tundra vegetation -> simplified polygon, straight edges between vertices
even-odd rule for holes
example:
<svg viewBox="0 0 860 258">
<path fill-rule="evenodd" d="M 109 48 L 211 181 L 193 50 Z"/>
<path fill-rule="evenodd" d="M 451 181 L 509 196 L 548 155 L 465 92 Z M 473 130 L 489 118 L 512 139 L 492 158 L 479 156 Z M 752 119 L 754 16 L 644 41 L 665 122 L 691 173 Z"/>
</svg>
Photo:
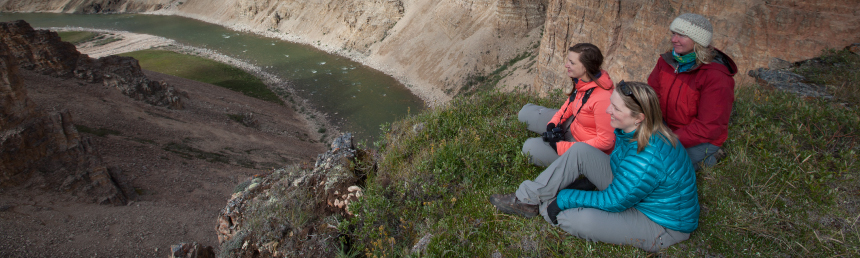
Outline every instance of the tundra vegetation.
<svg viewBox="0 0 860 258">
<path fill-rule="evenodd" d="M 813 62 L 806 62 L 792 69 L 814 83 L 825 85 L 835 100 L 807 98 L 753 84 L 738 85 L 726 149 L 728 157 L 713 167 L 697 172 L 701 213 L 699 227 L 688 240 L 661 251 L 662 255 L 686 257 L 715 256 L 809 257 L 856 256 L 860 253 L 860 187 L 857 180 L 860 175 L 860 116 L 857 81 L 860 74 L 860 57 L 849 51 L 828 50 Z M 435 257 L 493 257 L 550 256 L 643 257 L 652 255 L 629 246 L 590 242 L 570 235 L 538 217 L 529 219 L 500 213 L 487 201 L 491 194 L 513 192 L 522 181 L 536 177 L 543 169 L 530 164 L 520 150 L 525 138 L 534 137 L 516 117 L 517 112 L 526 102 L 555 107 L 565 97 L 560 90 L 544 98 L 527 92 L 481 91 L 452 100 L 445 106 L 423 112 L 383 126 L 383 136 L 375 143 L 379 153 L 378 169 L 368 174 L 364 197 L 350 208 L 356 215 L 340 224 L 341 232 L 350 232 L 343 253 L 370 257 L 423 255 Z"/>
</svg>

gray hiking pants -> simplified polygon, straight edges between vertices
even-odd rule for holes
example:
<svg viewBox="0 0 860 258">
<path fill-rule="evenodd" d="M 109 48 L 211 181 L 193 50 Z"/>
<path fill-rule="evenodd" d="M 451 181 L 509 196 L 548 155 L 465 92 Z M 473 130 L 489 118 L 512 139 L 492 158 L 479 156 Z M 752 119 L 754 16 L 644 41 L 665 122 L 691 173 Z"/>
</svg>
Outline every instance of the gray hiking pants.
<svg viewBox="0 0 860 258">
<path fill-rule="evenodd" d="M 668 229 L 655 223 L 635 208 L 630 208 L 622 212 L 614 213 L 592 208 L 580 208 L 565 209 L 557 216 L 558 224 L 563 230 L 573 235 L 587 240 L 618 244 L 625 244 L 634 246 L 650 252 L 654 252 L 689 238 L 690 234 Z M 609 156 L 601 151 L 587 144 L 577 143 L 551 164 L 533 181 L 528 180 L 521 183 L 516 192 L 517 199 L 524 203 L 540 205 L 540 212 L 547 222 L 551 222 L 547 214 L 547 205 L 556 198 L 559 191 L 571 183 L 581 175 L 585 176 L 600 190 L 606 189 L 613 180 Z"/>
<path fill-rule="evenodd" d="M 715 157 L 715 153 L 721 149 L 718 147 L 709 143 L 703 143 L 698 145 L 688 148 L 686 150 L 697 172 L 703 167 L 710 167 L 714 165 L 718 162 L 720 157 Z"/>
<path fill-rule="evenodd" d="M 527 123 L 529 130 L 536 133 L 541 134 L 546 131 L 546 126 L 558 110 L 528 103 L 518 113 L 518 120 Z M 541 137 L 528 138 L 523 145 L 522 152 L 529 157 L 531 162 L 536 165 L 544 167 L 550 164 L 560 156 L 556 152 L 548 143 L 543 141 Z M 572 135 L 568 132 L 565 139 L 573 139 Z"/>
</svg>

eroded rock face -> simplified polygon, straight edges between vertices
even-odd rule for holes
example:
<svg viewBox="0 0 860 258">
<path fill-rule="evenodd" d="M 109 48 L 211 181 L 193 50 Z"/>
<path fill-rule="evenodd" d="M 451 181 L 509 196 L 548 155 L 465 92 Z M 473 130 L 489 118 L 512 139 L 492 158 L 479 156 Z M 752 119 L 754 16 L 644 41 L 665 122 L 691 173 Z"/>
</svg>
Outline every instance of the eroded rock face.
<svg viewBox="0 0 860 258">
<path fill-rule="evenodd" d="M 373 162 L 367 151 L 354 149 L 351 134 L 344 134 L 334 140 L 329 151 L 320 155 L 312 169 L 295 166 L 278 169 L 267 175 L 259 175 L 240 185 L 218 217 L 217 231 L 221 252 L 224 257 L 250 257 L 256 255 L 264 257 L 334 257 L 341 246 L 339 236 L 338 221 L 343 221 L 343 217 L 350 216 L 349 203 L 356 200 L 362 196 L 362 190 L 357 184 L 360 178 L 356 173 L 373 169 Z"/>
<path fill-rule="evenodd" d="M 17 62 L 5 45 L 0 44 L 0 187 L 34 187 L 50 190 L 57 189 L 64 192 L 68 192 L 84 200 L 116 205 L 125 204 L 126 197 L 116 184 L 109 170 L 94 150 L 88 138 L 81 138 L 74 126 L 71 115 L 66 111 L 48 113 L 37 109 L 34 103 L 29 99 L 17 72 Z"/>
<path fill-rule="evenodd" d="M 12 56 L 17 60 L 19 67 L 58 77 L 75 77 L 91 82 L 103 82 L 104 85 L 117 88 L 124 94 L 134 99 L 158 106 L 164 106 L 177 109 L 183 109 L 182 99 L 184 95 L 165 83 L 150 81 L 143 73 L 137 61 L 130 57 L 110 56 L 97 59 L 93 59 L 77 51 L 74 45 L 62 41 L 56 32 L 44 30 L 35 30 L 23 20 L 0 23 L 0 42 L 7 46 Z"/>
<path fill-rule="evenodd" d="M 21 68 L 35 71 L 43 74 L 62 77 L 71 77 L 79 59 L 83 55 L 78 52 L 73 44 L 67 42 L 63 42 L 55 32 L 44 30 L 35 30 L 25 21 L 20 20 L 18 21 L 0 23 L 0 42 L 4 43 Z"/>
<path fill-rule="evenodd" d="M 720 1 L 713 0 L 695 1 L 646 1 L 640 0 L 626 1 L 560 0 L 549 2 L 545 32 L 541 43 L 538 61 L 538 75 L 534 87 L 542 93 L 557 88 L 570 88 L 570 81 L 566 76 L 563 63 L 568 47 L 579 42 L 592 42 L 603 50 L 605 57 L 604 68 L 609 71 L 614 81 L 645 81 L 656 63 L 659 54 L 670 50 L 670 39 L 668 27 L 674 18 L 683 13 L 697 13 L 708 17 L 713 25 L 715 32 L 712 44 L 732 57 L 742 72 L 766 65 L 771 58 L 778 58 L 792 62 L 808 59 L 818 55 L 826 48 L 840 48 L 860 41 L 860 2 L 847 0 L 833 1 L 805 1 L 795 0 L 761 1 L 738 0 Z"/>
</svg>

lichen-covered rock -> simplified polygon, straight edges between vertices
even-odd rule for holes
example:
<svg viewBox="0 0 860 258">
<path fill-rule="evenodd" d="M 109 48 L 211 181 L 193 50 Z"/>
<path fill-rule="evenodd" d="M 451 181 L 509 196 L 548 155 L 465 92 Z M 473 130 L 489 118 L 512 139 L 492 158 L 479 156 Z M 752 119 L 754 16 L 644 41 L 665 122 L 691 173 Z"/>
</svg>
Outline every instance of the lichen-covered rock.
<svg viewBox="0 0 860 258">
<path fill-rule="evenodd" d="M 351 215 L 348 204 L 362 196 L 362 189 L 357 184 L 364 173 L 363 169 L 372 169 L 374 166 L 357 166 L 355 165 L 373 163 L 373 160 L 362 160 L 369 156 L 365 150 L 354 149 L 352 134 L 346 133 L 335 139 L 326 153 L 319 155 L 313 168 L 304 168 L 298 165 L 277 169 L 266 175 L 258 175 L 241 184 L 218 216 L 217 231 L 221 254 L 226 257 L 250 257 L 256 255 L 267 257 L 334 257 L 341 246 L 339 222 Z"/>
<path fill-rule="evenodd" d="M 754 78 L 757 83 L 765 87 L 782 90 L 806 97 L 815 97 L 827 99 L 833 99 L 833 95 L 826 93 L 826 87 L 813 84 L 805 83 L 805 78 L 802 76 L 783 69 L 771 69 L 760 68 L 748 71 L 748 75 Z"/>
<path fill-rule="evenodd" d="M 62 41 L 56 32 L 45 30 L 35 30 L 24 20 L 0 23 L 0 42 L 8 47 L 10 54 L 16 58 L 19 67 L 58 77 L 74 77 L 90 82 L 101 82 L 105 85 L 119 89 L 123 94 L 135 99 L 154 105 L 180 109 L 184 108 L 182 98 L 188 98 L 184 94 L 163 82 L 150 81 L 144 74 L 136 60 L 130 57 L 110 56 L 97 59 L 93 59 L 88 56 L 77 51 L 74 45 Z"/>
</svg>

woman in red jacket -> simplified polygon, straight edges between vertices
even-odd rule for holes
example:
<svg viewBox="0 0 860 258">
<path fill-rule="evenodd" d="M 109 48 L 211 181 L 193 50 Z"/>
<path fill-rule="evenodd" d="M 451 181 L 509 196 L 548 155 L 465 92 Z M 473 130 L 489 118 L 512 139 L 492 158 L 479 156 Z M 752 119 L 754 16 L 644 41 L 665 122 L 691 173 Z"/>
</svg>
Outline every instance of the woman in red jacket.
<svg viewBox="0 0 860 258">
<path fill-rule="evenodd" d="M 737 67 L 731 58 L 711 45 L 713 29 L 707 18 L 697 14 L 686 13 L 679 16 L 670 25 L 672 49 L 661 55 L 647 82 L 657 93 L 666 124 L 675 133 L 686 150 L 697 170 L 704 166 L 712 166 L 725 155 L 721 148 L 728 136 L 728 125 L 734 99 L 734 89 L 735 83 L 732 77 L 737 73 Z"/>
<path fill-rule="evenodd" d="M 522 151 L 529 156 L 534 164 L 541 166 L 547 166 L 555 160 L 576 142 L 582 142 L 592 146 L 608 154 L 613 150 L 615 138 L 610 122 L 610 116 L 604 112 L 610 104 L 609 98 L 614 85 L 607 72 L 600 69 L 603 62 L 603 55 L 598 47 L 589 43 L 579 43 L 569 48 L 565 63 L 567 74 L 573 82 L 573 87 L 561 109 L 553 109 L 531 104 L 527 104 L 519 111 L 518 116 L 519 121 L 526 122 L 529 130 L 543 135 L 529 139 L 524 143 Z"/>
</svg>

